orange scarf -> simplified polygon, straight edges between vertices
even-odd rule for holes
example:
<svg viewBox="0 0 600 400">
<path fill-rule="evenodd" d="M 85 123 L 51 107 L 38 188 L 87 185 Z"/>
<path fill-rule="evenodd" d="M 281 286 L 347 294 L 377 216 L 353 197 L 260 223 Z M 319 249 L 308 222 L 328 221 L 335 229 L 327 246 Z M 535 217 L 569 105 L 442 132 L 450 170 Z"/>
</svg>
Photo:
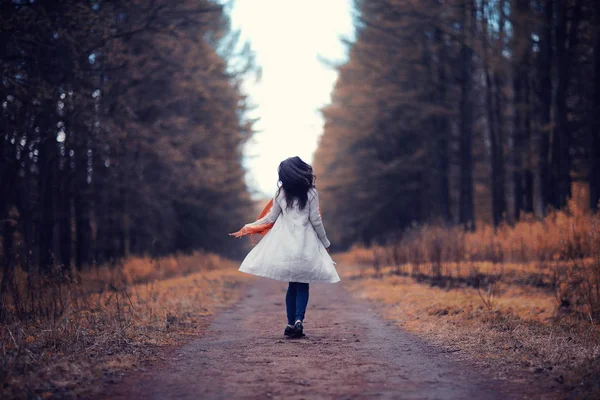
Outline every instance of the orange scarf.
<svg viewBox="0 0 600 400">
<path fill-rule="evenodd" d="M 240 230 L 229 235 L 239 238 L 243 236 L 257 234 L 264 236 L 269 232 L 272 227 L 273 227 L 274 223 L 269 223 L 265 224 L 251 226 L 245 226 Z M 259 220 L 265 216 L 269 213 L 273 205 L 273 199 L 271 199 L 264 208 L 258 216 L 257 220 Z"/>
</svg>

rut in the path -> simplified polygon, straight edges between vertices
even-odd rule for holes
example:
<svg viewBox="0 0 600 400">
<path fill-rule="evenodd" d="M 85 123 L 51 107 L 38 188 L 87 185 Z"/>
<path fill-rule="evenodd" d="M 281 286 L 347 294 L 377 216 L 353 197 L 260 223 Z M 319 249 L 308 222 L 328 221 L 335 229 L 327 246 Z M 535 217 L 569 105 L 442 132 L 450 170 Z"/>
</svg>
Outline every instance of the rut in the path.
<svg viewBox="0 0 600 400">
<path fill-rule="evenodd" d="M 491 399 L 524 398 L 520 387 L 484 378 L 465 365 L 453 362 L 439 350 L 425 345 L 417 339 L 376 316 L 366 305 L 352 298 L 341 285 L 312 285 L 305 326 L 307 338 L 292 340 L 283 338 L 283 329 L 286 321 L 284 308 L 285 284 L 265 279 L 257 279 L 245 298 L 237 305 L 218 316 L 203 337 L 180 349 L 166 365 L 126 380 L 110 397 L 133 399 L 204 399 L 265 398 L 298 399 L 328 398 L 353 399 Z"/>
</svg>

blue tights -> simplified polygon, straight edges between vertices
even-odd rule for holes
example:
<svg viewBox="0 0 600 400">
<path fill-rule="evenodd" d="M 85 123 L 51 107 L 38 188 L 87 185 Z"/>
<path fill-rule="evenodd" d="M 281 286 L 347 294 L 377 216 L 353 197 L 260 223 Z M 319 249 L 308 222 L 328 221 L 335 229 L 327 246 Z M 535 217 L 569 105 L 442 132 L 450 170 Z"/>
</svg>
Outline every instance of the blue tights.
<svg viewBox="0 0 600 400">
<path fill-rule="evenodd" d="M 286 296 L 286 307 L 288 323 L 293 326 L 296 320 L 304 321 L 305 314 L 308 302 L 309 294 L 309 284 L 306 283 L 290 282 L 288 288 Z"/>
</svg>

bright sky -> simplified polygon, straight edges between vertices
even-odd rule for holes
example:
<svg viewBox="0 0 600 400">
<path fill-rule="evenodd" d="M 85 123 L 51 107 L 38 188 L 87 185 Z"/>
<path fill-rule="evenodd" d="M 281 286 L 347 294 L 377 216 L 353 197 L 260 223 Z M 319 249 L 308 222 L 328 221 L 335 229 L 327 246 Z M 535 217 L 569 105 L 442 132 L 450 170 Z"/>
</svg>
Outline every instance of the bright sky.
<svg viewBox="0 0 600 400">
<path fill-rule="evenodd" d="M 250 116 L 261 118 L 255 125 L 256 133 L 245 149 L 245 164 L 248 184 L 257 197 L 271 196 L 277 188 L 277 167 L 284 158 L 297 155 L 310 164 L 324 125 L 319 110 L 330 101 L 331 92 L 338 73 L 318 60 L 319 56 L 335 61 L 346 60 L 347 49 L 341 42 L 342 37 L 352 38 L 354 31 L 351 12 L 351 0 L 237 0 L 231 13 L 233 28 L 241 30 L 242 41 L 249 41 L 256 56 L 257 63 L 262 69 L 262 76 L 259 82 L 245 81 L 245 89 L 256 108 Z"/>
</svg>

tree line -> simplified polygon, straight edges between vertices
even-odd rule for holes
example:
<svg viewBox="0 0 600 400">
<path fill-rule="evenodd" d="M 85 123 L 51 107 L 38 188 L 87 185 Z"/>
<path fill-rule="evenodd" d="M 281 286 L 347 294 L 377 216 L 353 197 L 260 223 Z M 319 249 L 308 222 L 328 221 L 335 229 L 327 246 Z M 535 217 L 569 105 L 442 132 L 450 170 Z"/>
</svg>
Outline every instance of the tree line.
<svg viewBox="0 0 600 400">
<path fill-rule="evenodd" d="M 226 234 L 239 226 L 252 208 L 241 167 L 241 147 L 252 133 L 252 123 L 245 117 L 246 100 L 239 87 L 242 75 L 253 69 L 251 52 L 238 50 L 236 33 L 231 31 L 226 11 L 219 2 L 204 0 L 52 1 L 0 0 L 0 224 L 0 260 L 4 273 L 2 290 L 4 294 L 15 265 L 52 272 L 115 262 L 132 254 L 160 255 L 173 252 L 203 249 L 224 253 L 233 250 Z M 236 68 L 228 67 L 228 59 Z"/>
<path fill-rule="evenodd" d="M 600 191 L 600 1 L 581 0 L 355 0 L 356 38 L 349 45 L 349 61 L 338 67 L 339 75 L 330 104 L 323 109 L 324 132 L 314 160 L 323 200 L 323 215 L 336 241 L 343 246 L 358 241 L 369 242 L 417 223 L 436 221 L 446 224 L 461 224 L 473 230 L 477 221 L 486 221 L 495 225 L 515 221 L 527 213 L 542 216 L 551 208 L 558 209 L 566 207 L 574 182 L 582 182 L 588 187 L 590 208 L 597 210 Z"/>
</svg>

